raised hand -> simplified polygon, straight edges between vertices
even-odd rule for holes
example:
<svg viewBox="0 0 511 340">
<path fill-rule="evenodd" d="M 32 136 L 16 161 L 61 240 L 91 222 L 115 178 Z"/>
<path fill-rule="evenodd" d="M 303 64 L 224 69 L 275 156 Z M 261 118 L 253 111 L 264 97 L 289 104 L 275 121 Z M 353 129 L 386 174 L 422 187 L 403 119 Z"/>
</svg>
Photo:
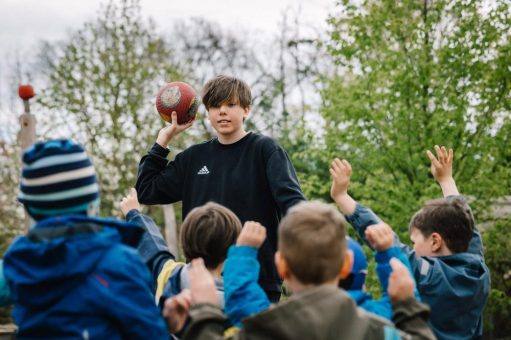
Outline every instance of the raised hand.
<svg viewBox="0 0 511 340">
<path fill-rule="evenodd" d="M 212 276 L 208 271 L 205 266 L 202 258 L 192 260 L 191 265 L 189 272 L 190 286 L 192 302 L 193 304 L 206 303 L 214 304 L 218 305 L 219 299 L 214 280 Z"/>
<path fill-rule="evenodd" d="M 190 309 L 192 301 L 191 293 L 189 289 L 184 289 L 181 293 L 166 300 L 163 309 L 163 316 L 167 323 L 169 329 L 171 333 L 176 333 L 180 331 L 183 327 L 189 314 Z"/>
<path fill-rule="evenodd" d="M 452 176 L 453 150 L 451 147 L 448 151 L 445 146 L 441 146 L 435 145 L 435 150 L 437 157 L 435 157 L 431 151 L 427 149 L 427 155 L 431 162 L 431 172 L 434 177 L 439 183 L 453 177 Z"/>
<path fill-rule="evenodd" d="M 389 278 L 389 283 L 387 293 L 392 302 L 396 302 L 408 299 L 409 298 L 414 297 L 414 292 L 415 282 L 406 266 L 402 262 L 395 258 L 390 259 L 390 264 L 392 268 L 392 272 Z"/>
<path fill-rule="evenodd" d="M 259 248 L 263 243 L 266 238 L 266 228 L 261 225 L 260 223 L 252 221 L 247 221 L 244 225 L 237 240 L 236 245 L 241 246 L 249 246 Z"/>
<path fill-rule="evenodd" d="M 194 124 L 195 118 L 184 124 L 178 124 L 177 114 L 174 110 L 171 115 L 171 125 L 165 127 L 160 130 L 156 142 L 162 147 L 166 148 L 172 139 L 177 135 L 183 131 L 189 128 Z"/>
<path fill-rule="evenodd" d="M 365 235 L 367 240 L 372 247 L 374 249 L 380 252 L 382 252 L 392 247 L 394 243 L 394 234 L 390 226 L 383 222 L 381 223 L 369 226 L 365 231 Z"/>
<path fill-rule="evenodd" d="M 346 160 L 341 160 L 337 158 L 332 161 L 330 169 L 330 173 L 332 177 L 332 182 L 331 189 L 330 193 L 332 198 L 336 201 L 340 196 L 347 194 L 347 192 L 350 181 L 352 170 L 350 163 Z"/>
<path fill-rule="evenodd" d="M 348 193 L 348 187 L 350 182 L 352 171 L 350 163 L 346 160 L 341 160 L 337 158 L 331 162 L 331 166 L 329 170 L 332 178 L 332 181 L 330 193 L 332 198 L 336 203 L 343 214 L 348 215 L 352 214 L 355 210 L 356 206 L 356 203 L 353 199 Z"/>
<path fill-rule="evenodd" d="M 120 207 L 122 212 L 124 216 L 126 216 L 130 210 L 137 209 L 135 210 L 140 210 L 140 204 L 138 200 L 137 191 L 133 188 L 131 188 L 129 193 L 127 196 L 123 197 L 120 203 Z"/>
<path fill-rule="evenodd" d="M 453 149 L 451 147 L 448 151 L 445 146 L 441 146 L 435 145 L 436 158 L 430 150 L 427 150 L 427 155 L 431 162 L 431 172 L 434 177 L 441 187 L 444 195 L 444 197 L 451 195 L 459 195 L 459 193 L 452 174 L 453 153 Z"/>
</svg>

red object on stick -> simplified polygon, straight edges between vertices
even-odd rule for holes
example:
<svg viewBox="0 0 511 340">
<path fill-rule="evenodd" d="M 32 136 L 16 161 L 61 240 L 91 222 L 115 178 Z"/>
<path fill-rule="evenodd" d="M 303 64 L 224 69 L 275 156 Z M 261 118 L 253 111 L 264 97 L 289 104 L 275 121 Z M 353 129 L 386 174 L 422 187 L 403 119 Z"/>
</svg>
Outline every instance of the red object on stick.
<svg viewBox="0 0 511 340">
<path fill-rule="evenodd" d="M 29 84 L 23 84 L 25 85 L 20 85 L 18 91 L 19 97 L 24 100 L 28 100 L 33 97 L 35 96 L 34 90 L 32 86 Z"/>
<path fill-rule="evenodd" d="M 25 113 L 30 113 L 29 100 L 31 98 L 35 96 L 35 93 L 33 87 L 29 84 L 24 84 L 19 86 L 18 92 L 19 96 L 23 101 L 24 105 Z"/>
</svg>

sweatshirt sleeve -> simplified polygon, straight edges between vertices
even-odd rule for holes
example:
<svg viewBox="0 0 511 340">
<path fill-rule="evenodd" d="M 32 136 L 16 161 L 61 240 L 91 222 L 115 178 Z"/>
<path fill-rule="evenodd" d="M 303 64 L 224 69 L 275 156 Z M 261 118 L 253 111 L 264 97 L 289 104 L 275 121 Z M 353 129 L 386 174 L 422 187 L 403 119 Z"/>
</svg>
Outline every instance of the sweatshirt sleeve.
<svg viewBox="0 0 511 340">
<path fill-rule="evenodd" d="M 162 269 L 169 260 L 175 262 L 175 256 L 170 251 L 158 227 L 155 223 L 153 219 L 137 210 L 134 209 L 129 211 L 126 217 L 126 221 L 142 226 L 144 228 L 145 232 L 141 239 L 137 249 L 142 259 L 147 265 L 151 272 L 152 284 L 154 290 L 156 287 L 157 279 Z"/>
<path fill-rule="evenodd" d="M 301 201 L 305 200 L 305 198 L 299 184 L 295 170 L 286 152 L 278 145 L 278 148 L 272 152 L 267 161 L 266 168 L 267 176 L 272 195 L 282 214 L 285 215 L 288 209 Z"/>
<path fill-rule="evenodd" d="M 239 327 L 242 319 L 265 310 L 270 306 L 270 302 L 267 296 L 258 283 L 259 271 L 259 263 L 257 259 L 257 248 L 246 246 L 231 246 L 228 252 L 228 256 L 224 268 L 225 311 L 232 324 Z"/>
<path fill-rule="evenodd" d="M 347 221 L 353 226 L 355 230 L 367 245 L 372 248 L 366 238 L 365 233 L 366 228 L 371 225 L 376 224 L 381 222 L 381 219 L 369 208 L 357 203 L 354 213 L 350 215 L 345 216 Z"/>
<path fill-rule="evenodd" d="M 182 172 L 179 165 L 181 160 L 181 154 L 177 155 L 174 161 L 168 162 L 167 158 L 169 150 L 162 147 L 159 144 L 155 143 L 148 153 L 140 160 L 137 179 L 135 186 L 140 203 L 145 204 L 169 204 L 181 200 L 182 184 Z"/>
</svg>

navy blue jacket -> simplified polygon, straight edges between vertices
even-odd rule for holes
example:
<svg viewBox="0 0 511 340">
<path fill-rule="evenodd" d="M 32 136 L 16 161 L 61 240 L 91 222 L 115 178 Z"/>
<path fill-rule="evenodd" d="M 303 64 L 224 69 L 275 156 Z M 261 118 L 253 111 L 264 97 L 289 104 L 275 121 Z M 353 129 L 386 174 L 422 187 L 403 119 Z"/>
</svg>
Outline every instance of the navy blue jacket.
<svg viewBox="0 0 511 340">
<path fill-rule="evenodd" d="M 78 339 L 168 339 L 166 327 L 151 295 L 149 271 L 133 247 L 137 245 L 144 230 L 136 225 L 111 219 L 91 218 L 81 215 L 65 215 L 67 216 L 46 219 L 38 223 L 26 236 L 18 237 L 9 248 L 4 257 L 4 272 L 15 304 L 13 316 L 18 327 L 17 338 Z"/>
<path fill-rule="evenodd" d="M 401 249 L 407 254 L 418 289 L 423 301 L 431 307 L 430 324 L 438 339 L 470 339 L 482 337 L 482 313 L 487 300 L 490 288 L 490 276 L 489 271 L 484 261 L 482 240 L 478 229 L 474 228 L 468 251 L 447 256 L 432 257 L 428 256 L 418 256 L 412 248 L 400 242 L 396 235 L 396 240 Z M 375 224 L 381 221 L 369 208 L 357 204 L 355 212 L 346 218 L 367 244 L 365 236 L 365 229 L 370 225 Z"/>
</svg>

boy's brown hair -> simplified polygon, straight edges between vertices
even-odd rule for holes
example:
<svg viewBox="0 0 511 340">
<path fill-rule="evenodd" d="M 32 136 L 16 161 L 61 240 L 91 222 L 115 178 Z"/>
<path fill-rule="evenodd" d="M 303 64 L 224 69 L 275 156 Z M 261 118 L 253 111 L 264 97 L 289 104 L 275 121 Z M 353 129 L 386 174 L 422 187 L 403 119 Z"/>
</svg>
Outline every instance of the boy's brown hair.
<svg viewBox="0 0 511 340">
<path fill-rule="evenodd" d="M 292 274 L 303 284 L 321 284 L 336 278 L 340 273 L 344 260 L 346 248 L 346 222 L 343 216 L 333 206 L 317 201 L 312 202 L 301 202 L 290 209 L 279 225 L 279 236 L 278 247 L 281 254 L 285 259 Z"/>
<path fill-rule="evenodd" d="M 234 103 L 238 104 L 243 108 L 249 107 L 251 102 L 251 91 L 249 86 L 242 80 L 234 77 L 223 75 L 219 75 L 207 81 L 202 90 L 202 101 L 208 111 L 212 107 L 218 107 L 223 103 L 231 101 Z"/>
<path fill-rule="evenodd" d="M 435 232 L 441 235 L 448 248 L 454 253 L 458 253 L 467 251 L 471 239 L 474 226 L 474 221 L 471 213 L 468 207 L 462 199 L 458 198 L 437 199 L 427 202 L 412 218 L 409 227 L 410 232 L 414 228 L 418 229 L 424 237 L 428 237 Z"/>
<path fill-rule="evenodd" d="M 186 217 L 181 227 L 181 242 L 187 262 L 199 257 L 203 258 L 205 265 L 208 269 L 214 269 L 226 259 L 228 248 L 235 243 L 242 227 L 239 218 L 229 209 L 217 203 L 210 202 L 202 206 L 198 207 L 191 210 Z"/>
</svg>

